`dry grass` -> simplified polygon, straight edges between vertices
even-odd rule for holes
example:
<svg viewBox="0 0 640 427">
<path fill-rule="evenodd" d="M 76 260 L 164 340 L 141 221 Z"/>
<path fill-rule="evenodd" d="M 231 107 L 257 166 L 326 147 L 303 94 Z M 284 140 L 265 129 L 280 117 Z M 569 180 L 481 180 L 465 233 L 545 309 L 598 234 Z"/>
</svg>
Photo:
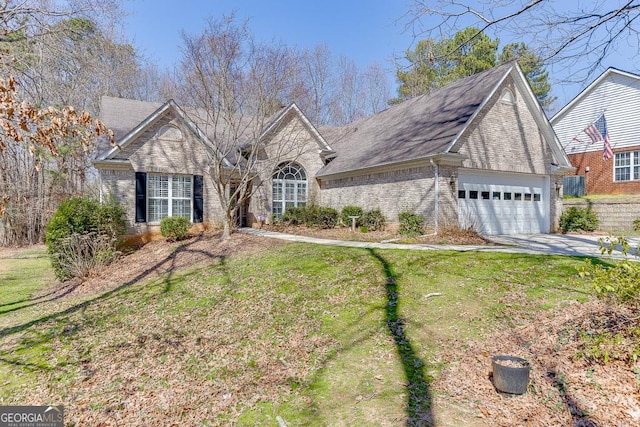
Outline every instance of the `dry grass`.
<svg viewBox="0 0 640 427">
<path fill-rule="evenodd" d="M 293 425 L 367 425 L 518 426 L 577 425 L 622 426 L 640 424 L 640 367 L 635 360 L 615 354 L 633 354 L 637 312 L 598 301 L 574 302 L 585 295 L 571 284 L 580 261 L 564 257 L 477 253 L 382 251 L 300 245 L 236 234 L 222 243 L 216 234 L 204 233 L 174 245 L 154 240 L 87 281 L 52 285 L 33 298 L 33 306 L 5 313 L 0 318 L 0 404 L 64 404 L 67 421 L 80 425 L 277 425 L 276 415 Z M 533 376 L 527 395 L 508 398 L 496 392 L 491 381 L 490 359 L 495 354 L 512 354 L 529 360 Z M 596 337 L 605 332 L 620 333 L 623 341 L 585 342 L 584 333 Z M 458 242 L 473 237 L 450 234 Z M 604 351 L 611 355 L 608 362 L 597 356 Z"/>
</svg>

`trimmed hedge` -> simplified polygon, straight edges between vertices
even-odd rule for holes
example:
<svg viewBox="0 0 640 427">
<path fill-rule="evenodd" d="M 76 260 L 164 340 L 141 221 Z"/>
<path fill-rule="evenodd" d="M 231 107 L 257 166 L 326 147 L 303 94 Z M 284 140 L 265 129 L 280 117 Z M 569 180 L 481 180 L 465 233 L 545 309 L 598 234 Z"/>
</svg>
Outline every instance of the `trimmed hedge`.
<svg viewBox="0 0 640 427">
<path fill-rule="evenodd" d="M 307 206 L 291 207 L 287 208 L 281 217 L 282 222 L 292 225 L 305 225 L 311 227 L 317 227 L 325 229 L 334 228 L 338 223 L 338 218 L 339 216 L 337 210 L 329 207 L 321 207 L 313 204 Z"/>
</svg>

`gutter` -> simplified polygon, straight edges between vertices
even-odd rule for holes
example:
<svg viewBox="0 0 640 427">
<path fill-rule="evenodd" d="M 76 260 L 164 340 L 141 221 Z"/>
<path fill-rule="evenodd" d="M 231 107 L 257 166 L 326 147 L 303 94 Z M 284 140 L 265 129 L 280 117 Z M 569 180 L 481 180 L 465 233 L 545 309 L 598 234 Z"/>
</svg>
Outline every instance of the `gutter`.
<svg viewBox="0 0 640 427">
<path fill-rule="evenodd" d="M 435 193 L 434 204 L 434 235 L 438 235 L 439 223 L 438 219 L 439 215 L 439 164 L 435 163 L 431 157 L 430 162 L 434 169 L 434 176 L 435 182 L 434 189 Z"/>
</svg>

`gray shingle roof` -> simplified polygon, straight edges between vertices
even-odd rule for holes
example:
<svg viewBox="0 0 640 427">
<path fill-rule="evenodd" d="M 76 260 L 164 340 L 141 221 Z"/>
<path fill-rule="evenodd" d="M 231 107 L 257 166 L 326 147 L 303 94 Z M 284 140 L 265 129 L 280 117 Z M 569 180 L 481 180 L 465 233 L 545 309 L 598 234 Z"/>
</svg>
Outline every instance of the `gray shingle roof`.
<svg viewBox="0 0 640 427">
<path fill-rule="evenodd" d="M 317 176 L 330 175 L 354 170 L 430 157 L 434 155 L 444 153 L 453 139 L 464 127 L 483 102 L 515 64 L 510 62 L 481 73 L 466 78 L 428 94 L 411 99 L 377 114 L 340 128 L 319 128 L 320 132 L 337 153 L 336 158 L 318 172 Z"/>
<path fill-rule="evenodd" d="M 217 126 L 212 125 L 212 119 L 208 117 L 207 112 L 201 109 L 184 109 L 177 106 L 188 120 L 210 140 L 215 142 L 216 134 L 226 143 L 214 147 L 226 156 L 231 163 L 237 161 L 237 149 L 257 139 L 263 127 L 267 127 L 272 124 L 278 119 L 285 109 L 281 109 L 270 116 L 261 120 L 253 117 L 241 117 L 233 125 L 235 129 L 218 124 Z M 164 106 L 168 105 L 171 101 L 163 104 L 104 96 L 101 99 L 100 118 L 107 127 L 114 131 L 114 140 L 118 143 L 139 125 L 156 113 Z M 98 153 L 110 151 L 111 147 L 102 142 L 102 146 L 98 147 Z"/>
<path fill-rule="evenodd" d="M 149 116 L 162 106 L 162 104 L 106 96 L 102 96 L 100 108 L 100 118 L 107 127 L 114 131 L 114 139 L 118 141 Z"/>
<path fill-rule="evenodd" d="M 514 65 L 510 62 L 481 73 L 466 78 L 428 94 L 411 99 L 379 113 L 342 127 L 318 127 L 319 133 L 338 155 L 318 172 L 316 176 L 324 176 L 384 165 L 426 158 L 445 153 L 453 140 L 467 124 L 474 114 Z M 108 128 L 113 130 L 117 142 L 160 108 L 163 104 L 145 102 L 104 96 L 101 102 L 101 118 Z M 205 116 L 198 110 L 187 110 L 184 114 L 212 140 L 213 129 L 207 123 Z M 256 134 L 250 131 L 236 143 L 242 144 L 244 139 Z M 261 123 L 266 125 L 280 114 L 276 113 L 271 119 Z M 247 122 L 245 132 L 256 125 Z"/>
</svg>

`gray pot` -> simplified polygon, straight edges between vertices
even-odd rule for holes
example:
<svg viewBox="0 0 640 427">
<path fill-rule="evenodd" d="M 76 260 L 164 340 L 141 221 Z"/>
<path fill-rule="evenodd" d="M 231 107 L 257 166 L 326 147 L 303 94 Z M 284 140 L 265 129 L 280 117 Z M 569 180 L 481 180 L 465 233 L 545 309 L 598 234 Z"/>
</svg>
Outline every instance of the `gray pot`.
<svg viewBox="0 0 640 427">
<path fill-rule="evenodd" d="M 515 394 L 523 394 L 527 391 L 530 373 L 530 367 L 529 362 L 524 359 L 518 357 L 505 355 L 500 355 L 492 357 L 493 381 L 494 385 L 497 390 L 504 393 Z M 503 365 L 499 361 L 509 361 L 518 363 L 522 365 L 517 367 Z"/>
</svg>

